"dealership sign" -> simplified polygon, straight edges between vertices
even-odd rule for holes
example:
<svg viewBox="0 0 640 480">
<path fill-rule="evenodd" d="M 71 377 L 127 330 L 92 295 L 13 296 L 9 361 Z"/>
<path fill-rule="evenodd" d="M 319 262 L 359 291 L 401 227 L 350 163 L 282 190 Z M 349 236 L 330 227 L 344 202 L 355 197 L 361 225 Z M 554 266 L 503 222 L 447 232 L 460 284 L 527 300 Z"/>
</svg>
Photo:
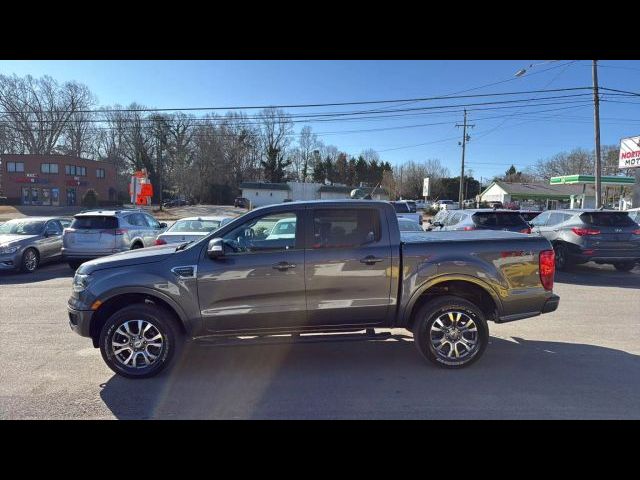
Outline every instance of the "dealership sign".
<svg viewBox="0 0 640 480">
<path fill-rule="evenodd" d="M 627 138 L 621 140 L 619 158 L 619 168 L 623 169 L 640 167 L 640 135 L 635 137 Z"/>
</svg>

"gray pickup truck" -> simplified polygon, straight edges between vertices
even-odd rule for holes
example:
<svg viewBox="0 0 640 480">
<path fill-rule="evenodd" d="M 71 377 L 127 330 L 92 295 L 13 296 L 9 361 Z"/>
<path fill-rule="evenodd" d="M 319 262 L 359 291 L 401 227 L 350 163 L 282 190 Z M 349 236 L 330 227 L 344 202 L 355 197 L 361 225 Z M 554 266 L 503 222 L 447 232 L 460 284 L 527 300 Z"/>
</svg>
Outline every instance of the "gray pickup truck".
<svg viewBox="0 0 640 480">
<path fill-rule="evenodd" d="M 291 202 L 252 210 L 197 242 L 147 248 L 116 254 L 84 263 L 75 274 L 68 310 L 71 329 L 81 335 L 91 338 L 110 368 L 122 376 L 133 378 L 149 377 L 161 371 L 175 358 L 185 340 L 211 342 L 249 336 L 269 340 L 288 333 L 299 342 L 322 333 L 331 338 L 363 331 L 376 336 L 375 328 L 404 328 L 412 331 L 419 353 L 439 366 L 454 368 L 470 365 L 481 356 L 489 340 L 488 319 L 500 323 L 532 317 L 558 309 L 559 297 L 553 294 L 554 253 L 547 239 L 518 233 L 492 231 L 413 233 L 400 233 L 394 208 L 390 203 L 367 200 L 334 201 Z"/>
</svg>

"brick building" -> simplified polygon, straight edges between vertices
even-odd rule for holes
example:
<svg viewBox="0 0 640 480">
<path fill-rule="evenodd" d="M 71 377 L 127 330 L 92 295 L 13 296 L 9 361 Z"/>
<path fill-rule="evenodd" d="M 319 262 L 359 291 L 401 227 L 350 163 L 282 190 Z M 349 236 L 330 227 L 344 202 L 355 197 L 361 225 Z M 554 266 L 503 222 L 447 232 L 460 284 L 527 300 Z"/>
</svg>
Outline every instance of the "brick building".
<svg viewBox="0 0 640 480">
<path fill-rule="evenodd" d="M 117 202 L 116 175 L 114 164 L 64 155 L 41 155 L 1 154 L 0 159 L 0 196 L 7 197 L 8 203 L 26 205 L 38 205 L 65 206 L 80 205 L 84 194 L 90 189 L 96 190 L 99 202 Z"/>
</svg>

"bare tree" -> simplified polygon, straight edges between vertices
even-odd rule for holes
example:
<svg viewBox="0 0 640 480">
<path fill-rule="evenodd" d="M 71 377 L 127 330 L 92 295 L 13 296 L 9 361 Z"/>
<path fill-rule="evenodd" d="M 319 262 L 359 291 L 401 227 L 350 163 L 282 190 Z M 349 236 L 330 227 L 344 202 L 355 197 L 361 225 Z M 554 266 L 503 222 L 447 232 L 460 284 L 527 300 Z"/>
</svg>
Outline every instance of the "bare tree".
<svg viewBox="0 0 640 480">
<path fill-rule="evenodd" d="M 259 115 L 261 126 L 262 153 L 263 157 L 261 164 L 264 170 L 265 179 L 271 182 L 282 182 L 285 178 L 285 170 L 290 164 L 291 160 L 286 159 L 286 149 L 290 143 L 290 135 L 292 131 L 292 123 L 290 117 L 282 110 L 271 107 L 261 111 Z"/>
<path fill-rule="evenodd" d="M 45 76 L 37 80 L 31 76 L 22 77 L 0 75 L 0 106 L 4 117 L 10 120 L 12 127 L 17 134 L 26 151 L 33 154 L 49 154 L 54 153 L 64 131 L 73 115 L 89 108 L 89 90 L 84 86 L 71 81 L 60 86 L 53 78 Z"/>
</svg>

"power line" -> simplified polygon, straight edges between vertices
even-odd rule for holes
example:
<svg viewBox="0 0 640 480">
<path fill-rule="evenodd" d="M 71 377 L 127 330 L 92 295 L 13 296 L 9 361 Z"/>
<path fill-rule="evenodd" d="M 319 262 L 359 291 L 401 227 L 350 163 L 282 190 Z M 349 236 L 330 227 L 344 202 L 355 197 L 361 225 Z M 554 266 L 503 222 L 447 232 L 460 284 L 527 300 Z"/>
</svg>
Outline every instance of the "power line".
<svg viewBox="0 0 640 480">
<path fill-rule="evenodd" d="M 168 112 L 191 111 L 245 110 L 264 109 L 274 108 L 278 109 L 293 108 L 313 108 L 337 106 L 341 106 L 396 103 L 405 102 L 416 102 L 457 99 L 528 94 L 539 93 L 550 93 L 581 90 L 590 90 L 590 87 L 569 87 L 571 88 L 540 90 L 534 90 L 514 92 L 508 92 L 468 95 L 422 97 L 405 99 L 361 101 L 307 104 L 271 105 L 263 105 L 257 106 L 253 105 L 243 106 L 209 107 L 153 108 L 103 108 L 87 110 L 59 110 L 55 112 L 59 114 L 66 113 L 74 114 L 77 113 L 117 113 Z M 7 111 L 4 113 L 9 113 L 13 114 L 24 113 L 21 111 Z M 372 113 L 368 111 L 363 112 L 351 112 L 354 113 Z"/>
</svg>

